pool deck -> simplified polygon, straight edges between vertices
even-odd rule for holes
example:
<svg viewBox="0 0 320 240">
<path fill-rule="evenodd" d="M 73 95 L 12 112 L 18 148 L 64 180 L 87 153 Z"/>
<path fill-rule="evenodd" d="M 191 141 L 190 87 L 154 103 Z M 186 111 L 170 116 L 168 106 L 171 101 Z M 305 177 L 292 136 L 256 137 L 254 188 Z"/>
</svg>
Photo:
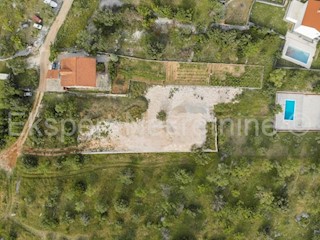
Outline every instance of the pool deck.
<svg viewBox="0 0 320 240">
<path fill-rule="evenodd" d="M 286 37 L 286 42 L 282 52 L 282 58 L 286 60 L 294 63 L 300 66 L 310 69 L 311 66 L 317 49 L 317 42 L 312 42 L 305 39 L 297 34 L 291 32 L 287 32 Z M 286 55 L 289 46 L 297 49 L 301 50 L 310 54 L 308 61 L 306 64 L 290 57 Z"/>
<path fill-rule="evenodd" d="M 320 95 L 288 92 L 278 92 L 276 95 L 276 103 L 281 105 L 282 109 L 282 112 L 276 115 L 275 122 L 275 129 L 278 131 L 320 131 Z M 285 120 L 284 117 L 285 106 L 286 100 L 295 100 L 295 111 L 293 120 Z"/>
</svg>

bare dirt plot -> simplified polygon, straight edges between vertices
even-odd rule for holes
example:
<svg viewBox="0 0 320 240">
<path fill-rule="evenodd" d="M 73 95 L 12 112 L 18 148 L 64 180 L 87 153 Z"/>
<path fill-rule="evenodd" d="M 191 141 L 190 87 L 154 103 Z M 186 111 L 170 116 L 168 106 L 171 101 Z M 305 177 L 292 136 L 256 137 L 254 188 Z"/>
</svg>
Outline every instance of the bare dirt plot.
<svg viewBox="0 0 320 240">
<path fill-rule="evenodd" d="M 148 109 L 141 120 L 133 122 L 100 121 L 97 125 L 91 127 L 88 131 L 80 133 L 79 140 L 81 144 L 86 144 L 86 149 L 90 149 L 94 151 L 119 152 L 187 152 L 191 151 L 193 147 L 203 147 L 207 140 L 207 123 L 214 122 L 215 118 L 213 112 L 214 105 L 226 102 L 231 102 L 237 94 L 243 91 L 238 88 L 191 87 L 156 86 L 149 89 L 146 95 L 149 103 Z M 166 115 L 160 121 L 159 114 L 162 110 Z"/>
<path fill-rule="evenodd" d="M 218 78 L 225 79 L 226 73 L 230 74 L 235 77 L 240 77 L 245 73 L 245 69 L 246 70 L 244 65 L 240 65 L 222 64 L 209 64 L 209 71 L 211 75 L 214 75 L 218 77 Z"/>
<path fill-rule="evenodd" d="M 242 25 L 246 25 L 248 21 L 251 7 L 254 1 L 252 0 L 231 0 L 227 3 L 226 10 L 225 23 L 227 24 Z"/>
</svg>

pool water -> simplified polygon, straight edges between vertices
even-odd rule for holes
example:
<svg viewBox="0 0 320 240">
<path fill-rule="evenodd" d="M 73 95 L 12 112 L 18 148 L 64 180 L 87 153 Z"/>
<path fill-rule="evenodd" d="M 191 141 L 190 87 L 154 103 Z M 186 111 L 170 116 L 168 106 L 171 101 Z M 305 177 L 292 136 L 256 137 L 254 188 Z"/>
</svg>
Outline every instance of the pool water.
<svg viewBox="0 0 320 240">
<path fill-rule="evenodd" d="M 294 120 L 295 105 L 295 101 L 291 100 L 286 100 L 285 105 L 285 110 L 284 119 L 287 120 Z"/>
<path fill-rule="evenodd" d="M 308 62 L 308 61 L 310 54 L 301 50 L 294 48 L 290 46 L 287 48 L 286 55 L 287 56 L 296 60 L 305 64 L 309 63 Z"/>
</svg>

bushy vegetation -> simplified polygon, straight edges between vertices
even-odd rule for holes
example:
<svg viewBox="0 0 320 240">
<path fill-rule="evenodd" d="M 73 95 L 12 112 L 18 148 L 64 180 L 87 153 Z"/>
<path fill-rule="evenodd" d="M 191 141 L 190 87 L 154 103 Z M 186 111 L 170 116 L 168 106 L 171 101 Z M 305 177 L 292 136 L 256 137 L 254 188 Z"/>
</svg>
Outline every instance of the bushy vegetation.
<svg viewBox="0 0 320 240">
<path fill-rule="evenodd" d="M 88 129 L 79 129 L 79 127 L 85 128 L 90 127 L 90 124 L 95 124 L 101 121 L 120 121 L 122 122 L 135 121 L 142 118 L 143 113 L 148 109 L 148 101 L 136 91 L 131 97 L 116 98 L 100 97 L 95 97 L 94 94 L 82 95 L 77 95 L 77 93 L 65 94 L 45 94 L 43 102 L 43 107 L 39 116 L 36 121 L 36 126 L 32 130 L 31 134 L 28 139 L 27 143 L 30 147 L 37 148 L 56 148 L 76 146 L 80 143 L 78 142 L 79 130 L 90 130 Z"/>
<path fill-rule="evenodd" d="M 50 24 L 54 16 L 53 10 L 47 5 L 43 3 L 43 0 L 22 0 L 14 2 L 7 0 L 0 0 L 0 9 L 6 9 L 3 11 L 1 11 L 0 16 L 1 27 L 0 32 L 0 56 L 9 56 L 14 54 L 18 51 L 24 49 L 29 45 L 33 44 L 34 38 L 38 35 L 39 31 L 33 28 L 31 23 L 26 29 L 22 29 L 22 24 L 27 22 L 31 19 L 34 14 L 39 13 L 40 17 L 44 20 L 44 24 Z"/>
<path fill-rule="evenodd" d="M 71 9 L 64 24 L 60 29 L 57 36 L 56 45 L 57 48 L 69 48 L 74 47 L 76 41 L 79 33 L 80 36 L 81 31 L 84 30 L 90 18 L 97 8 L 99 1 L 97 0 L 93 0 L 89 2 L 82 0 L 75 0 Z"/>
<path fill-rule="evenodd" d="M 211 76 L 210 83 L 210 85 L 217 86 L 227 86 L 240 87 L 257 88 L 261 88 L 263 84 L 263 75 L 264 69 L 261 67 L 246 66 L 244 72 L 241 76 L 234 76 L 230 74 L 226 74 L 226 75 L 225 79 L 217 78 L 215 75 Z"/>
<path fill-rule="evenodd" d="M 34 235 L 28 231 L 18 224 L 11 221 L 8 221 L 0 220 L 0 238 L 14 240 L 39 240 L 42 238 Z"/>
<path fill-rule="evenodd" d="M 292 151 L 302 139 L 306 146 L 313 143 L 313 139 L 320 134 L 310 134 L 304 137 L 282 134 L 270 141 L 275 141 L 267 155 L 256 154 L 256 150 L 262 144 L 260 139 L 251 134 L 243 139 L 232 136 L 222 139 L 220 154 L 168 154 L 87 156 L 82 163 L 78 162 L 79 156 L 69 156 L 50 158 L 40 157 L 40 167 L 32 171 L 51 176 L 49 181 L 37 174 L 35 178 L 20 164 L 18 173 L 25 177 L 21 183 L 21 189 L 17 199 L 18 205 L 17 216 L 21 221 L 30 223 L 33 227 L 69 235 L 77 234 L 91 238 L 121 238 L 127 235 L 131 239 L 160 238 L 167 236 L 174 239 L 188 238 L 195 239 L 210 237 L 222 237 L 228 239 L 254 239 L 281 236 L 280 239 L 303 238 L 311 239 L 317 226 L 318 219 L 316 195 L 317 190 L 316 185 L 319 180 L 317 176 L 318 166 L 316 162 L 316 152 L 302 153 L 298 150 Z M 307 219 L 296 220 L 301 213 L 307 213 Z M 234 148 L 235 142 L 241 144 Z M 313 150 L 318 152 L 316 144 Z M 60 175 L 67 175 L 61 180 Z M 74 176 L 79 171 L 83 173 Z M 261 149 L 257 153 L 264 153 Z"/>
<path fill-rule="evenodd" d="M 206 140 L 203 146 L 202 145 L 202 150 L 207 151 L 216 151 L 217 149 L 216 143 L 217 139 L 216 129 L 216 124 L 212 122 L 208 122 L 206 125 L 207 134 L 206 136 Z"/>
<path fill-rule="evenodd" d="M 33 97 L 25 97 L 24 95 L 25 89 L 35 90 L 38 82 L 38 72 L 32 69 L 26 69 L 26 64 L 24 59 L 16 59 L 8 61 L 6 64 L 7 71 L 10 75 L 9 80 L 0 80 L 0 149 L 6 146 L 16 139 L 17 135 L 21 132 L 23 125 L 28 116 L 33 101 Z"/>
<path fill-rule="evenodd" d="M 165 110 L 160 110 L 162 111 L 158 112 L 157 117 L 158 120 L 162 121 L 166 121 L 167 117 L 167 114 Z"/>
<path fill-rule="evenodd" d="M 108 8 L 96 11 L 94 14 L 91 8 L 81 10 L 86 11 L 85 16 L 81 20 L 83 25 L 81 30 L 73 26 L 73 19 L 69 18 L 58 36 L 63 40 L 57 42 L 61 50 L 73 46 L 75 41 L 79 50 L 84 50 L 92 54 L 99 52 L 108 52 L 151 59 L 193 61 L 258 64 L 271 66 L 282 41 L 278 36 L 270 33 L 266 30 L 253 28 L 247 31 L 235 31 L 237 30 L 224 31 L 207 27 L 209 22 L 216 22 L 215 17 L 219 16 L 208 5 L 219 5 L 220 3 L 211 0 L 205 1 L 174 1 L 172 2 L 160 1 L 153 2 L 148 0 L 136 5 L 131 2 L 122 6 L 111 9 Z M 188 4 L 188 8 L 182 7 L 181 9 L 192 9 L 191 25 L 175 24 L 171 23 L 167 24 L 160 24 L 155 21 L 157 17 L 166 16 L 172 19 L 176 17 L 174 8 Z M 206 18 L 192 17 L 198 15 L 199 11 Z M 194 21 L 198 21 L 202 22 L 197 25 Z M 89 21 L 88 16 L 93 16 Z M 197 10 L 200 6 L 202 10 Z M 62 30 L 68 27 L 68 30 Z M 210 13 L 208 18 L 207 12 Z"/>
</svg>

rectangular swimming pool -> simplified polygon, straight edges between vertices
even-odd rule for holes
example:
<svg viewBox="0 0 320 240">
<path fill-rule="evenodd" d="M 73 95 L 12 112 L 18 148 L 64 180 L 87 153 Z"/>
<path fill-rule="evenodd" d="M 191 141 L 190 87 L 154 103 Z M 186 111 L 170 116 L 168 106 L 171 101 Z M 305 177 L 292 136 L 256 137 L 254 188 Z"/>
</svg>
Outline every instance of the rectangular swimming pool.
<svg viewBox="0 0 320 240">
<path fill-rule="evenodd" d="M 285 55 L 296 60 L 305 64 L 309 63 L 308 62 L 308 61 L 310 54 L 307 52 L 305 52 L 299 49 L 294 48 L 290 46 L 287 49 L 287 50 Z"/>
<path fill-rule="evenodd" d="M 284 119 L 287 120 L 294 120 L 295 106 L 295 101 L 293 100 L 286 100 L 285 105 L 285 110 Z"/>
</svg>

